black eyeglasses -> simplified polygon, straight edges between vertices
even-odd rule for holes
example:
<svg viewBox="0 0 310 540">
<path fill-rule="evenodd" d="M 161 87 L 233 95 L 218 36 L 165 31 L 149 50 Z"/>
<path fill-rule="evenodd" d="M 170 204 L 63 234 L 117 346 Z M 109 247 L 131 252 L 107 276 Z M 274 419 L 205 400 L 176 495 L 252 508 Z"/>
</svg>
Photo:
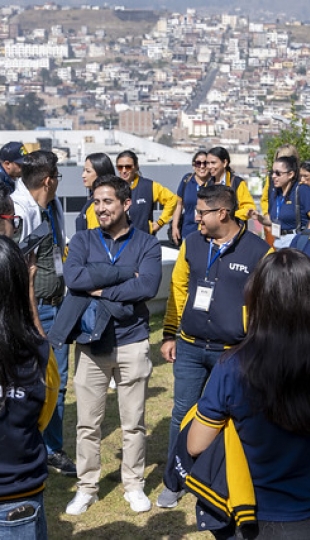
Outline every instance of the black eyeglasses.
<svg viewBox="0 0 310 540">
<path fill-rule="evenodd" d="M 200 210 L 196 209 L 195 211 L 196 215 L 198 215 L 200 218 L 209 213 L 215 212 L 221 209 L 219 208 L 216 208 L 212 209 Z"/>
<path fill-rule="evenodd" d="M 282 176 L 282 175 L 290 173 L 292 171 L 286 171 L 272 170 L 272 175 L 274 175 L 278 177 Z"/>
<path fill-rule="evenodd" d="M 58 181 L 61 181 L 62 179 L 62 174 L 60 173 L 57 174 L 53 175 L 52 174 L 51 178 L 58 179 Z"/>
<path fill-rule="evenodd" d="M 16 230 L 19 228 L 21 220 L 21 218 L 20 216 L 12 215 L 0 215 L 0 218 L 6 220 L 10 220 L 12 224 L 14 229 Z"/>
<path fill-rule="evenodd" d="M 197 160 L 193 163 L 194 166 L 198 168 L 202 167 L 206 167 L 207 165 L 207 161 L 203 161 Z"/>
<path fill-rule="evenodd" d="M 134 166 L 135 165 L 126 164 L 124 165 L 116 165 L 116 166 L 118 170 L 118 171 L 122 171 L 124 169 L 127 171 L 131 170 Z"/>
</svg>

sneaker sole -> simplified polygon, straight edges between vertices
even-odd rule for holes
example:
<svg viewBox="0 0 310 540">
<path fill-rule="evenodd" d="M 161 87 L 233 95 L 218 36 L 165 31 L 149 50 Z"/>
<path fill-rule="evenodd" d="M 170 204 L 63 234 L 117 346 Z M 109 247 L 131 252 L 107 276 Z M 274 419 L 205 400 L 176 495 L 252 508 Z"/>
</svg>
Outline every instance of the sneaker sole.
<svg viewBox="0 0 310 540">
<path fill-rule="evenodd" d="M 85 504 L 79 512 L 74 512 L 70 511 L 70 507 L 69 510 L 67 506 L 66 511 L 65 513 L 68 515 L 78 516 L 79 515 L 86 512 L 89 508 L 89 507 L 98 502 L 98 496 L 96 496 L 91 502 L 86 505 Z"/>
<path fill-rule="evenodd" d="M 150 511 L 152 506 L 150 502 L 150 504 L 147 508 L 143 509 L 135 509 L 132 504 L 128 497 L 127 493 L 125 491 L 124 497 L 125 499 L 130 505 L 131 510 L 137 513 L 147 512 Z"/>
<path fill-rule="evenodd" d="M 48 470 L 51 472 L 58 473 L 56 474 L 61 474 L 64 476 L 77 478 L 77 473 L 75 472 L 70 472 L 64 471 L 61 469 L 55 467 L 51 465 L 48 465 Z"/>
</svg>

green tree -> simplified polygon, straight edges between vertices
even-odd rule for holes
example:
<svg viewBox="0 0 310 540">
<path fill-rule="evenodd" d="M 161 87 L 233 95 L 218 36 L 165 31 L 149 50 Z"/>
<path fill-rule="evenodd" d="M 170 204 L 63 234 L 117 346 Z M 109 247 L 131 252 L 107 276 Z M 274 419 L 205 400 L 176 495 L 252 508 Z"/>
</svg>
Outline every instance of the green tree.
<svg viewBox="0 0 310 540">
<path fill-rule="evenodd" d="M 42 98 L 38 97 L 36 93 L 32 92 L 27 94 L 20 100 L 17 105 L 13 107 L 13 112 L 14 120 L 25 129 L 33 129 L 39 126 L 44 126 L 44 113 L 43 111 L 44 101 Z"/>
<path fill-rule="evenodd" d="M 301 161 L 306 160 L 310 158 L 310 134 L 309 129 L 304 119 L 300 120 L 297 115 L 295 103 L 292 100 L 291 107 L 291 118 L 289 126 L 286 128 L 281 130 L 279 134 L 266 141 L 266 161 L 269 171 L 272 167 L 274 156 L 278 147 L 287 144 L 292 144 L 297 148 Z"/>
</svg>

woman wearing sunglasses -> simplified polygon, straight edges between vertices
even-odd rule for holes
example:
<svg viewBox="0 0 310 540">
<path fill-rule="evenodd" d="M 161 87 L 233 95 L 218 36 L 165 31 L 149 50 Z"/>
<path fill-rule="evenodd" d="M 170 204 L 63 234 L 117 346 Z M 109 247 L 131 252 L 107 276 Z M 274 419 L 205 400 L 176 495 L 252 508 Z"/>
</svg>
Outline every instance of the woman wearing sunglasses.
<svg viewBox="0 0 310 540">
<path fill-rule="evenodd" d="M 159 183 L 143 177 L 140 173 L 138 159 L 137 155 L 132 150 L 125 150 L 118 155 L 116 161 L 116 167 L 120 177 L 128 183 L 131 187 L 132 201 L 129 214 L 130 219 L 135 227 L 146 232 L 154 235 L 166 224 L 168 224 L 171 219 L 177 203 L 177 198 L 175 194 Z M 163 206 L 163 210 L 157 221 L 154 220 L 153 213 L 154 203 L 158 203 Z"/>
<path fill-rule="evenodd" d="M 175 245 L 180 245 L 182 239 L 186 238 L 188 234 L 197 230 L 197 223 L 195 219 L 195 210 L 197 202 L 197 192 L 201 186 L 205 186 L 210 175 L 207 166 L 207 152 L 203 150 L 200 150 L 194 154 L 192 161 L 193 172 L 185 175 L 180 182 L 177 192 L 178 199 L 172 222 L 172 239 Z"/>
<path fill-rule="evenodd" d="M 310 217 L 310 187 L 305 184 L 299 184 L 299 164 L 296 156 L 283 156 L 278 158 L 274 161 L 271 173 L 274 188 L 269 197 L 268 205 L 269 213 L 264 215 L 253 212 L 252 216 L 260 221 L 264 226 L 271 226 L 271 234 L 275 238 L 274 247 L 278 249 L 290 246 L 295 234 L 306 228 Z"/>
</svg>

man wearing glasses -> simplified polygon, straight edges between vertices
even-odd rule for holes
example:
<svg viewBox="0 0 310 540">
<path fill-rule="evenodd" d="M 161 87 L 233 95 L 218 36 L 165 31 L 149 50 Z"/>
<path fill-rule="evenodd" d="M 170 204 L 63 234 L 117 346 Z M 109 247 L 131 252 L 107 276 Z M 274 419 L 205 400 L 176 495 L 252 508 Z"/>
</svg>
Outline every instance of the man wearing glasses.
<svg viewBox="0 0 310 540">
<path fill-rule="evenodd" d="M 266 242 L 249 231 L 234 218 L 237 205 L 236 193 L 230 188 L 223 185 L 213 185 L 208 187 L 201 187 L 197 194 L 196 219 L 201 229 L 186 237 L 181 247 L 173 272 L 164 323 L 161 353 L 165 360 L 173 364 L 174 376 L 174 405 L 170 427 L 168 454 L 172 451 L 178 434 L 181 422 L 187 412 L 199 399 L 214 365 L 225 349 L 240 342 L 245 336 L 245 320 L 243 290 L 249 276 L 258 262 L 270 249 Z M 159 496 L 157 502 L 158 507 L 174 508 L 184 492 L 172 492 L 166 487 Z M 180 326 L 180 338 L 175 339 Z"/>
<path fill-rule="evenodd" d="M 47 335 L 55 319 L 63 299 L 65 288 L 63 274 L 62 261 L 66 244 L 63 213 L 61 205 L 56 195 L 58 183 L 61 178 L 57 166 L 57 157 L 53 152 L 45 151 L 36 151 L 26 155 L 22 167 L 22 179 L 18 180 L 15 191 L 12 196 L 15 208 L 15 213 L 21 217 L 21 223 L 18 240 L 20 241 L 30 234 L 44 221 L 48 223 L 50 232 L 41 243 L 37 252 L 37 273 L 35 281 L 35 294 L 37 301 L 39 317 L 43 328 Z M 52 418 L 44 434 L 44 440 L 47 448 L 49 468 L 68 476 L 76 476 L 76 467 L 63 450 L 63 436 L 62 432 L 65 396 L 68 376 L 68 345 L 64 345 L 61 349 L 55 350 L 55 354 L 61 379 L 61 385 L 59 391 L 58 402 Z"/>
<path fill-rule="evenodd" d="M 136 228 L 155 235 L 165 224 L 168 224 L 173 215 L 177 202 L 177 196 L 168 189 L 157 182 L 145 178 L 140 174 L 139 169 L 138 156 L 131 150 L 122 151 L 117 157 L 116 162 L 116 167 L 121 178 L 129 184 L 132 192 L 132 204 L 129 213 L 130 220 Z M 158 221 L 154 221 L 153 214 L 154 203 L 158 202 L 164 207 Z"/>
</svg>

